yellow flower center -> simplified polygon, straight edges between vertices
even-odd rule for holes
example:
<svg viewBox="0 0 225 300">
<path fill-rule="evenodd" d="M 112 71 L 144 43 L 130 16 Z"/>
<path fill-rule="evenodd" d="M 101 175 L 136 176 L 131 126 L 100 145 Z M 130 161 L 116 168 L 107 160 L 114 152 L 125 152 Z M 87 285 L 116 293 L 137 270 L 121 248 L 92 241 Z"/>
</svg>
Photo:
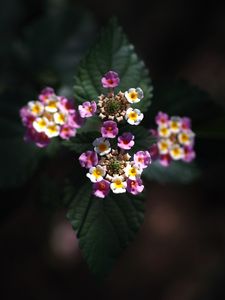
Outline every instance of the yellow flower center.
<svg viewBox="0 0 225 300">
<path fill-rule="evenodd" d="M 189 138 L 187 134 L 183 133 L 182 133 L 180 137 L 181 141 L 185 143 L 185 142 L 189 141 Z"/>
<path fill-rule="evenodd" d="M 172 151 L 173 155 L 175 156 L 179 156 L 181 152 L 180 149 L 181 148 L 174 148 Z"/>
<path fill-rule="evenodd" d="M 99 144 L 98 149 L 99 147 L 100 152 L 103 152 L 107 150 L 107 148 L 106 144 L 102 143 L 103 144 Z"/>
<path fill-rule="evenodd" d="M 101 175 L 101 171 L 99 169 L 95 169 L 93 172 L 93 175 L 97 178 L 99 178 Z"/>
<path fill-rule="evenodd" d="M 136 92 L 132 92 L 129 94 L 131 99 L 134 101 L 137 99 L 137 93 Z"/>
<path fill-rule="evenodd" d="M 122 188 L 123 186 L 123 184 L 121 180 L 120 179 L 116 179 L 118 180 L 115 180 L 114 184 L 116 188 Z"/>
<path fill-rule="evenodd" d="M 172 121 L 171 124 L 171 128 L 174 129 L 178 129 L 179 127 L 178 123 L 176 121 Z"/>
<path fill-rule="evenodd" d="M 35 114 L 39 114 L 41 112 L 41 108 L 40 105 L 36 104 L 35 103 L 31 110 L 33 114 L 34 113 Z"/>
<path fill-rule="evenodd" d="M 56 125 L 52 124 L 54 125 L 49 125 L 48 127 L 48 131 L 51 133 L 53 133 L 57 132 L 57 129 Z"/>
<path fill-rule="evenodd" d="M 136 121 L 138 118 L 138 114 L 136 112 L 132 112 L 129 114 L 129 118 L 134 121 Z"/>
<path fill-rule="evenodd" d="M 38 123 L 38 125 L 42 128 L 46 127 L 47 124 L 45 120 L 44 119 L 40 119 L 37 123 Z"/>
<path fill-rule="evenodd" d="M 131 168 L 129 171 L 129 175 L 132 176 L 136 176 L 137 172 L 138 171 L 134 168 Z"/>
</svg>

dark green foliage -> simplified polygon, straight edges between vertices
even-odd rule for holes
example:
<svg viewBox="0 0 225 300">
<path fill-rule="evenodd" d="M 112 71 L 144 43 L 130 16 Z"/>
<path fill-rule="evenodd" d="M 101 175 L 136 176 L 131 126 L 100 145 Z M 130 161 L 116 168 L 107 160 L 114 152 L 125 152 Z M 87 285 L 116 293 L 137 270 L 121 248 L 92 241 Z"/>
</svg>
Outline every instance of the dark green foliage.
<svg viewBox="0 0 225 300">
<path fill-rule="evenodd" d="M 174 183 L 187 184 L 200 177 L 200 170 L 198 169 L 194 163 L 176 162 L 174 161 L 167 167 L 162 166 L 158 161 L 154 161 L 146 170 L 145 168 L 143 175 L 145 179 L 157 181 L 163 183 Z"/>
<path fill-rule="evenodd" d="M 111 20 L 109 24 L 102 32 L 97 42 L 87 55 L 81 62 L 76 75 L 74 88 L 75 94 L 75 98 L 81 103 L 86 100 L 97 100 L 97 97 L 102 93 L 107 91 L 101 87 L 101 79 L 104 74 L 110 70 L 118 72 L 121 80 L 119 87 L 120 90 L 125 91 L 130 88 L 140 86 L 143 90 L 145 95 L 141 102 L 135 105 L 143 111 L 147 110 L 151 103 L 152 93 L 152 89 L 151 81 L 148 75 L 148 72 L 143 62 L 139 59 L 134 51 L 134 47 L 129 42 L 121 27 L 118 26 L 116 20 Z"/>
<path fill-rule="evenodd" d="M 88 264 L 90 269 L 97 277 L 101 278 L 109 273 L 116 259 L 123 248 L 127 246 L 129 242 L 133 239 L 143 220 L 144 207 L 142 198 L 124 194 L 122 195 L 116 195 L 112 194 L 104 199 L 97 198 L 91 195 L 91 184 L 89 183 L 80 188 L 79 192 L 72 191 L 72 189 L 67 189 L 66 198 L 72 200 L 67 216 L 77 234 L 80 241 L 80 246 L 83 254 Z"/>
</svg>

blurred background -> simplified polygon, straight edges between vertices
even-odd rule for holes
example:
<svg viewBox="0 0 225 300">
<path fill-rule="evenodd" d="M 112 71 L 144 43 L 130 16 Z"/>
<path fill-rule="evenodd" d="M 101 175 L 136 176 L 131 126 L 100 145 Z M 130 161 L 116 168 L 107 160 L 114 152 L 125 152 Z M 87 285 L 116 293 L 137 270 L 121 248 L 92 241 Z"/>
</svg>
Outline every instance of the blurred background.
<svg viewBox="0 0 225 300">
<path fill-rule="evenodd" d="M 134 242 L 122 253 L 109 277 L 100 283 L 91 275 L 78 247 L 78 242 L 69 224 L 66 220 L 64 211 L 54 207 L 54 215 L 40 207 L 36 194 L 40 188 L 36 183 L 41 173 L 40 168 L 26 183 L 14 188 L 2 188 L 1 193 L 0 222 L 0 262 L 2 277 L 0 290 L 2 299 L 55 299 L 122 299 L 187 300 L 208 300 L 225 299 L 225 197 L 224 188 L 225 178 L 224 171 L 225 127 L 219 135 L 212 134 L 206 138 L 197 138 L 197 161 L 202 170 L 202 176 L 197 182 L 183 186 L 172 184 L 147 183 L 148 195 L 146 202 L 146 213 L 144 223 Z M 205 91 L 213 101 L 211 105 L 219 107 L 222 112 L 225 106 L 225 5 L 216 2 L 176 0 L 172 1 L 154 0 L 136 2 L 115 0 L 110 2 L 85 0 L 81 1 L 53 0 L 0 0 L 0 86 L 1 116 L 14 118 L 19 121 L 18 108 L 37 95 L 40 89 L 48 84 L 67 95 L 72 95 L 73 77 L 80 59 L 93 43 L 102 27 L 107 23 L 111 16 L 116 16 L 139 54 L 146 63 L 155 87 L 155 94 L 159 93 L 158 88 L 166 86 L 172 81 L 183 79 Z M 69 157 L 67 162 L 57 163 L 50 159 L 44 166 L 49 175 L 60 169 L 59 177 L 63 175 L 63 168 L 71 162 Z M 14 151 L 20 159 L 23 152 L 15 147 Z M 200 114 L 211 108 L 203 106 Z M 10 172 L 18 172 L 11 166 Z M 5 146 L 1 140 L 1 148 Z"/>
</svg>

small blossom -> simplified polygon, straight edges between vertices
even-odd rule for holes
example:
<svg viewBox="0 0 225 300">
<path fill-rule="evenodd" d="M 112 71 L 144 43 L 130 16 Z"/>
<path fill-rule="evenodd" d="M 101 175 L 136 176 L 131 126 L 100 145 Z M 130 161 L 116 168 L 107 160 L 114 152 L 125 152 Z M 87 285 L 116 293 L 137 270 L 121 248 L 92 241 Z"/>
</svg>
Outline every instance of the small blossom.
<svg viewBox="0 0 225 300">
<path fill-rule="evenodd" d="M 142 173 L 142 169 L 135 165 L 132 165 L 128 164 L 125 168 L 124 170 L 126 175 L 129 179 L 134 180 L 140 177 L 141 173 Z"/>
<path fill-rule="evenodd" d="M 169 117 L 166 113 L 160 112 L 159 111 L 155 119 L 156 124 L 160 126 L 166 126 L 168 123 Z"/>
<path fill-rule="evenodd" d="M 108 72 L 102 77 L 101 82 L 103 87 L 106 88 L 114 88 L 118 86 L 120 81 L 120 79 L 118 75 L 119 74 L 113 71 L 110 71 Z"/>
<path fill-rule="evenodd" d="M 154 160 L 158 159 L 159 155 L 159 150 L 157 144 L 154 144 L 150 147 L 149 152 L 152 160 Z"/>
<path fill-rule="evenodd" d="M 48 138 L 44 132 L 39 133 L 33 128 L 27 128 L 27 130 L 24 137 L 24 140 L 28 142 L 32 141 L 33 142 L 39 147 L 41 148 L 45 147 L 50 143 L 50 139 Z"/>
<path fill-rule="evenodd" d="M 74 113 L 75 110 L 73 101 L 66 98 L 62 96 L 58 98 L 60 98 L 60 100 L 58 106 L 61 111 L 64 112 Z"/>
<path fill-rule="evenodd" d="M 48 112 L 53 113 L 57 112 L 58 108 L 58 100 L 56 99 L 52 99 L 54 100 L 48 100 L 46 105 L 45 106 L 45 110 Z"/>
<path fill-rule="evenodd" d="M 179 132 L 178 139 L 179 143 L 186 146 L 190 146 L 193 145 L 194 139 L 194 133 L 190 130 L 186 130 L 184 131 L 180 133 Z"/>
<path fill-rule="evenodd" d="M 80 116 L 83 118 L 87 118 L 92 117 L 95 113 L 97 109 L 97 106 L 95 101 L 90 102 L 88 101 L 84 102 L 81 106 L 80 104 L 78 108 L 79 110 Z"/>
<path fill-rule="evenodd" d="M 171 132 L 170 128 L 168 126 L 164 125 L 160 125 L 158 128 L 158 133 L 159 137 L 166 138 L 168 138 L 170 136 Z"/>
<path fill-rule="evenodd" d="M 181 126 L 182 130 L 186 130 L 191 128 L 191 119 L 187 117 L 183 117 L 182 119 L 181 117 Z"/>
<path fill-rule="evenodd" d="M 134 161 L 135 165 L 139 167 L 141 169 L 147 168 L 151 162 L 151 157 L 149 152 L 147 151 L 139 151 L 135 154 L 134 155 Z"/>
<path fill-rule="evenodd" d="M 101 156 L 108 154 L 111 150 L 110 144 L 108 140 L 102 137 L 100 138 L 95 139 L 94 143 L 93 141 L 94 150 Z"/>
<path fill-rule="evenodd" d="M 46 129 L 49 123 L 48 119 L 44 117 L 40 117 L 38 118 L 34 121 L 33 122 L 33 126 L 35 130 L 39 133 L 41 132 L 45 132 Z"/>
<path fill-rule="evenodd" d="M 175 133 L 176 134 L 180 131 L 181 127 L 181 118 L 179 117 L 171 117 L 170 122 L 169 120 L 169 125 L 171 133 Z"/>
<path fill-rule="evenodd" d="M 142 89 L 138 87 L 138 88 L 134 89 L 136 88 L 131 88 L 127 91 L 125 92 L 125 96 L 128 102 L 131 103 L 131 104 L 140 102 L 140 101 L 143 97 L 144 96 L 143 93 Z"/>
<path fill-rule="evenodd" d="M 123 176 L 117 176 L 117 175 L 112 178 L 112 183 L 110 185 L 111 190 L 115 193 L 117 194 L 118 193 L 125 193 L 126 191 L 127 184 L 124 180 Z"/>
<path fill-rule="evenodd" d="M 48 123 L 48 124 L 45 130 L 45 134 L 50 138 L 58 136 L 60 133 L 60 126 L 59 126 L 54 123 Z"/>
<path fill-rule="evenodd" d="M 96 166 L 98 163 L 98 157 L 96 152 L 92 151 L 87 151 L 83 153 L 82 153 L 79 158 L 79 163 L 80 161 L 81 166 L 89 169 L 92 167 Z"/>
<path fill-rule="evenodd" d="M 169 151 L 170 145 L 171 147 L 171 143 L 169 139 L 160 139 L 157 144 L 159 151 L 160 154 L 167 154 Z"/>
<path fill-rule="evenodd" d="M 172 160 L 171 156 L 168 154 L 162 154 L 164 155 L 160 155 L 159 160 L 161 165 L 165 167 L 168 167 L 170 164 Z"/>
<path fill-rule="evenodd" d="M 130 108 L 126 111 L 126 115 L 125 117 L 128 123 L 132 125 L 136 125 L 140 124 L 140 123 L 142 120 L 144 116 L 143 115 L 139 109 L 136 109 Z"/>
<path fill-rule="evenodd" d="M 170 148 L 169 153 L 172 158 L 172 159 L 177 160 L 182 159 L 184 156 L 184 152 L 183 148 L 179 145 L 177 144 L 175 144 Z"/>
<path fill-rule="evenodd" d="M 90 172 L 85 175 L 92 181 L 90 182 L 98 182 L 103 180 L 103 176 L 104 177 L 106 172 L 104 167 L 102 167 L 99 165 L 95 166 L 97 167 L 91 167 L 89 171 Z"/>
<path fill-rule="evenodd" d="M 54 120 L 54 121 L 56 124 L 63 125 L 66 123 L 67 119 L 67 114 L 62 112 L 56 112 L 56 114 L 55 112 L 53 116 Z"/>
<path fill-rule="evenodd" d="M 81 117 L 78 111 L 74 110 L 74 112 L 68 116 L 68 125 L 70 125 L 72 127 L 76 128 L 76 129 L 81 127 L 84 123 L 85 120 L 82 118 Z"/>
<path fill-rule="evenodd" d="M 35 116 L 32 115 L 28 107 L 26 105 L 24 108 L 23 106 L 20 110 L 20 116 L 22 120 L 24 126 L 25 125 L 27 127 L 32 127 L 33 125 L 32 126 L 34 119 L 35 121 Z"/>
<path fill-rule="evenodd" d="M 101 131 L 102 137 L 109 138 L 115 138 L 117 136 L 118 132 L 118 130 L 117 123 L 113 121 L 105 121 L 103 124 L 102 128 L 101 126 Z"/>
<path fill-rule="evenodd" d="M 190 162 L 195 159 L 196 155 L 196 154 L 192 147 L 184 147 L 184 150 L 183 161 L 188 162 Z"/>
<path fill-rule="evenodd" d="M 110 190 L 110 182 L 106 180 L 102 179 L 104 180 L 97 182 L 93 184 L 93 193 L 96 197 L 103 198 L 104 198 L 109 194 Z"/>
<path fill-rule="evenodd" d="M 72 127 L 68 125 L 63 125 L 62 127 L 61 125 L 60 133 L 61 134 L 59 134 L 62 139 L 68 140 L 70 138 L 75 136 L 76 134 L 76 128 Z"/>
<path fill-rule="evenodd" d="M 118 137 L 118 141 L 117 145 L 122 149 L 126 150 L 130 150 L 134 145 L 134 135 L 133 135 L 129 132 L 125 132 L 120 136 Z"/>
<path fill-rule="evenodd" d="M 39 101 L 32 101 L 28 102 L 28 105 L 30 112 L 32 115 L 37 117 L 38 116 L 42 115 L 42 114 L 44 110 L 44 105 Z"/>
<path fill-rule="evenodd" d="M 53 88 L 49 87 L 45 87 L 47 88 L 44 88 L 41 92 L 39 96 L 39 100 L 43 102 L 43 103 L 47 103 L 45 102 L 47 101 L 51 98 L 55 97 L 56 96 Z"/>
<path fill-rule="evenodd" d="M 135 180 L 128 179 L 127 182 L 127 191 L 132 194 L 135 195 L 136 195 L 142 192 L 144 188 L 144 185 L 142 184 L 142 180 L 139 178 Z"/>
</svg>

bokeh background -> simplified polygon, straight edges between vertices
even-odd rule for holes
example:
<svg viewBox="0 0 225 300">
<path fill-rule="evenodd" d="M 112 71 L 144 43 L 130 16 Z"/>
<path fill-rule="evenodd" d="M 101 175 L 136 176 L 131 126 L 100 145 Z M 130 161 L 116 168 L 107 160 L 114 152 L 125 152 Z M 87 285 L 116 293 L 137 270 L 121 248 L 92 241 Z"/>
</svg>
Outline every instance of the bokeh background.
<svg viewBox="0 0 225 300">
<path fill-rule="evenodd" d="M 55 299 L 130 299 L 179 300 L 217 300 L 225 299 L 225 199 L 224 186 L 225 182 L 224 167 L 225 128 L 217 128 L 223 133 L 218 135 L 212 134 L 197 141 L 198 163 L 202 170 L 202 176 L 197 182 L 183 186 L 172 184 L 147 183 L 148 194 L 145 221 L 135 240 L 122 254 L 109 277 L 103 282 L 97 282 L 90 273 L 78 247 L 78 242 L 69 224 L 66 220 L 64 211 L 56 208 L 53 214 L 43 208 L 35 196 L 39 187 L 35 184 L 41 173 L 41 169 L 22 187 L 1 190 L 0 223 L 0 256 L 1 276 L 0 287 L 2 299 Z M 157 88 L 175 80 L 183 79 L 207 92 L 213 102 L 212 106 L 217 105 L 223 111 L 225 104 L 225 6 L 217 2 L 176 0 L 172 1 L 154 0 L 133 2 L 126 0 L 103 1 L 29 0 L 0 0 L 0 89 L 1 115 L 9 115 L 18 118 L 16 109 L 31 99 L 46 85 L 54 86 L 58 90 L 69 95 L 72 93 L 73 77 L 80 59 L 97 37 L 101 27 L 107 23 L 111 16 L 116 16 L 139 54 L 147 64 L 157 93 Z M 43 167 L 51 174 L 64 167 L 69 161 L 61 163 L 50 159 Z M 199 113 L 204 113 L 207 108 L 203 106 Z"/>
</svg>

